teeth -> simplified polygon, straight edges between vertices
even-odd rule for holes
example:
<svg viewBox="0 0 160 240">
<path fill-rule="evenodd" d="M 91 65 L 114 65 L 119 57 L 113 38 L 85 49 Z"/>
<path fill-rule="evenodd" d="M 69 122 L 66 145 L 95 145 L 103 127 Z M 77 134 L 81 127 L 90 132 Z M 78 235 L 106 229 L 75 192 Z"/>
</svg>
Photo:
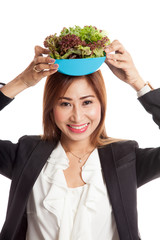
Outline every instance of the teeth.
<svg viewBox="0 0 160 240">
<path fill-rule="evenodd" d="M 69 125 L 71 127 L 75 129 L 81 129 L 87 126 L 88 124 L 88 123 L 82 126 L 78 127 L 77 127 Z"/>
</svg>

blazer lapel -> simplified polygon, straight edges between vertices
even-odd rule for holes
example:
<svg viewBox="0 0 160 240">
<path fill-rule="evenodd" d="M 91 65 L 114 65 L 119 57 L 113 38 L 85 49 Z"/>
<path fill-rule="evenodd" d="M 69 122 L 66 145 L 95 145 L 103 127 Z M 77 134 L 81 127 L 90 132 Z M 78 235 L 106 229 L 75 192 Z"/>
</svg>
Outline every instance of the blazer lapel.
<svg viewBox="0 0 160 240">
<path fill-rule="evenodd" d="M 120 239 L 127 240 L 132 239 L 131 235 L 130 234 L 127 220 L 125 210 L 123 203 L 120 187 L 116 170 L 115 161 L 112 148 L 112 144 L 109 144 L 103 148 L 99 148 L 98 150 L 103 173 L 111 203 L 113 210 L 116 223 L 119 234 Z"/>
</svg>

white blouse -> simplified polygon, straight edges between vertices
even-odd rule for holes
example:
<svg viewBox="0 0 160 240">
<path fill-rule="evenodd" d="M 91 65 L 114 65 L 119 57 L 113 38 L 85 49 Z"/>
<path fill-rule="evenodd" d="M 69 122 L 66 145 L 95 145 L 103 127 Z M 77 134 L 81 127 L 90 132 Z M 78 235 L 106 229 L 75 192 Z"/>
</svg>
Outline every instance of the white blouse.
<svg viewBox="0 0 160 240">
<path fill-rule="evenodd" d="M 117 229 L 109 199 L 105 183 L 103 178 L 101 166 L 97 149 L 93 151 L 85 163 L 82 168 L 82 178 L 86 185 L 74 188 L 69 188 L 64 175 L 63 170 L 69 167 L 69 161 L 65 152 L 60 142 L 59 142 L 58 146 L 54 149 L 36 181 L 29 198 L 27 206 L 28 227 L 26 240 L 31 240 L 98 240 L 119 240 Z"/>
</svg>

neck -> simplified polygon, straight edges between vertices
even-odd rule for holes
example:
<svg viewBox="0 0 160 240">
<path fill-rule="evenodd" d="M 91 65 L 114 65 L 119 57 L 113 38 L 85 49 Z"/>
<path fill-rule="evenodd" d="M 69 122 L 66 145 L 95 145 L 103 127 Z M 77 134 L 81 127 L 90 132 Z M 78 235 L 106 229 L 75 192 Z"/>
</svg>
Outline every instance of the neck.
<svg viewBox="0 0 160 240">
<path fill-rule="evenodd" d="M 93 151 L 94 147 L 95 146 L 91 145 L 90 141 L 85 140 L 87 141 L 82 140 L 84 141 L 72 141 L 67 139 L 67 141 L 65 138 L 61 138 L 60 143 L 61 141 L 62 146 L 66 152 L 72 152 L 76 154 L 76 153 L 82 155 L 86 153 L 87 152 Z"/>
</svg>

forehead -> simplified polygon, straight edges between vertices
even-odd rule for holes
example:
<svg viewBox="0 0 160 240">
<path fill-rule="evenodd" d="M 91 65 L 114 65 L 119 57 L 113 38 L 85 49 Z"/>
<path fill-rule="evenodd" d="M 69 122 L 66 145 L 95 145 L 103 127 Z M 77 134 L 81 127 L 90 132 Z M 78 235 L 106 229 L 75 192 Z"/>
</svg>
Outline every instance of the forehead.
<svg viewBox="0 0 160 240">
<path fill-rule="evenodd" d="M 64 96 L 66 96 L 68 95 L 69 98 L 69 95 L 76 96 L 93 94 L 95 95 L 94 89 L 93 88 L 87 79 L 83 76 L 84 77 L 75 77 L 74 81 L 73 81 L 64 94 Z"/>
</svg>

